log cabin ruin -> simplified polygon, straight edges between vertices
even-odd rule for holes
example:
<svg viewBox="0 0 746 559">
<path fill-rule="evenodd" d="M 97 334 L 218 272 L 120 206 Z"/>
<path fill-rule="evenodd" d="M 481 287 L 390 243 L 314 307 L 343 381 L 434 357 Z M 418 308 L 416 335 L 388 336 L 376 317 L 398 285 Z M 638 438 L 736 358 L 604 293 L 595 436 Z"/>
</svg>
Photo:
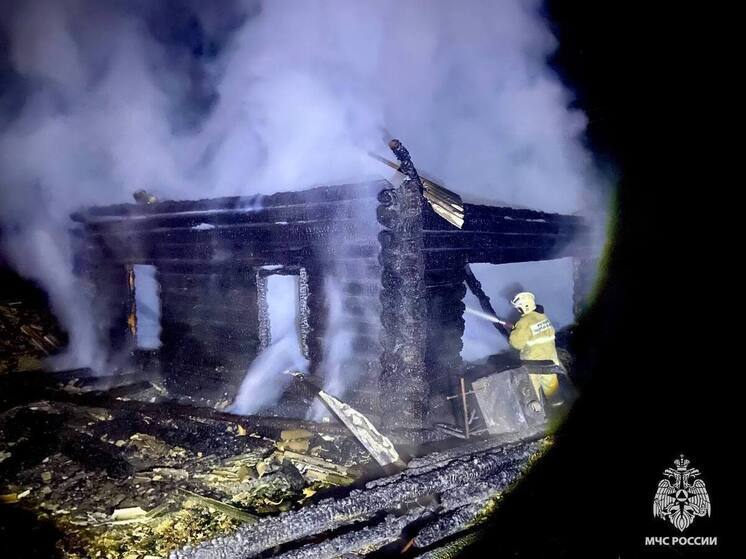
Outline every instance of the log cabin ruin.
<svg viewBox="0 0 746 559">
<path fill-rule="evenodd" d="M 420 177 L 402 144 L 392 142 L 402 180 L 397 185 L 384 179 L 274 194 L 91 207 L 72 215 L 78 247 L 78 273 L 88 281 L 98 308 L 105 309 L 101 334 L 113 350 L 138 348 L 136 275 L 148 272 L 157 285 L 160 338 L 155 350 L 135 351 L 156 358 L 169 389 L 183 394 L 234 397 L 251 363 L 273 343 L 269 287 L 278 277 L 292 278 L 282 286 L 285 298 L 294 299 L 297 342 L 311 376 L 321 384 L 330 364 L 356 381 L 348 397 L 386 428 L 421 428 L 432 423 L 434 402 L 454 392 L 454 375 L 465 367 L 461 357 L 466 289 L 480 289 L 467 265 L 477 263 L 504 264 L 573 257 L 576 263 L 575 307 L 581 306 L 593 262 L 588 227 L 579 216 L 553 214 L 534 210 L 462 203 L 458 196 Z M 336 285 L 338 314 L 346 334 L 342 355 L 330 355 L 330 280 Z M 284 397 L 285 409 L 293 409 L 291 389 Z M 278 405 L 270 413 L 304 414 L 303 409 L 284 413 Z"/>
<path fill-rule="evenodd" d="M 576 262 L 575 305 L 581 305 L 596 266 L 588 227 L 581 217 L 514 208 L 463 203 L 458 195 L 420 176 L 402 145 L 392 141 L 399 180 L 376 180 L 265 195 L 186 201 L 157 201 L 139 194 L 144 203 L 85 208 L 73 215 L 77 273 L 93 297 L 102 342 L 121 358 L 117 375 L 101 376 L 92 370 L 29 371 L 0 376 L 0 505 L 18 506 L 54 523 L 61 539 L 49 542 L 67 558 L 168 556 L 174 559 L 244 559 L 257 556 L 290 559 L 330 559 L 367 556 L 452 557 L 480 534 L 491 509 L 551 443 L 546 415 L 531 408 L 527 370 L 462 360 L 465 295 L 471 289 L 486 313 L 492 306 L 470 265 L 481 263 L 498 265 L 570 257 Z M 250 400 L 271 389 L 274 395 L 254 410 L 225 409 L 219 404 L 247 390 Z M 245 383 L 274 351 L 281 359 L 247 389 Z M 322 400 L 333 413 L 328 423 L 308 413 Z M 288 369 L 303 369 L 304 380 L 282 373 Z"/>
</svg>

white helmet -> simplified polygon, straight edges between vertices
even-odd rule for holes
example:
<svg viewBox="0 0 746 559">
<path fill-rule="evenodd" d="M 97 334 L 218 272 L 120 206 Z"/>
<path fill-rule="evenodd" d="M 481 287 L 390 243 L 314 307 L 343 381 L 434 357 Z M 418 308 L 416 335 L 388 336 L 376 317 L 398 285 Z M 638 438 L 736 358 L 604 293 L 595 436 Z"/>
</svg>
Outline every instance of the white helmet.
<svg viewBox="0 0 746 559">
<path fill-rule="evenodd" d="M 536 309 L 535 297 L 533 293 L 527 292 L 520 292 L 511 300 L 511 304 L 523 314 L 526 314 Z"/>
</svg>

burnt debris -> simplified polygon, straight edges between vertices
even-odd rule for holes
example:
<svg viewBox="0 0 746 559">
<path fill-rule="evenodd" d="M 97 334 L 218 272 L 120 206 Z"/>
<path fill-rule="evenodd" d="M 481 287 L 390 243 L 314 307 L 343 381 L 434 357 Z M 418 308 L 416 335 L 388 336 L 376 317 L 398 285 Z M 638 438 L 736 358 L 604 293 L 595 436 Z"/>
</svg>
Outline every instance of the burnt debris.
<svg viewBox="0 0 746 559">
<path fill-rule="evenodd" d="M 464 488 L 494 476 L 495 491 L 503 490 L 516 480 L 531 456 L 540 450 L 539 443 L 526 442 L 490 449 L 482 452 L 455 458 L 443 464 L 433 464 L 432 469 L 409 471 L 369 484 L 363 489 L 354 490 L 347 497 L 322 501 L 314 506 L 264 519 L 250 526 L 244 526 L 231 535 L 172 553 L 172 559 L 242 559 L 255 556 L 274 547 L 338 529 L 350 524 L 361 523 L 389 510 L 405 507 L 404 525 L 414 522 L 423 516 L 430 507 L 442 513 L 449 512 L 454 503 L 461 504 L 453 509 L 461 508 L 467 496 L 463 494 Z M 359 541 L 348 535 L 336 541 L 343 549 L 337 549 L 336 554 L 355 551 L 375 543 L 382 545 L 399 538 L 402 528 L 399 522 L 390 517 L 383 520 L 383 530 L 366 526 L 358 533 Z M 448 526 L 429 527 L 423 536 L 429 544 L 437 540 L 436 533 L 451 534 L 457 531 L 452 525 L 464 526 L 474 519 L 462 516 Z M 293 554 L 298 557 L 311 555 Z"/>
</svg>

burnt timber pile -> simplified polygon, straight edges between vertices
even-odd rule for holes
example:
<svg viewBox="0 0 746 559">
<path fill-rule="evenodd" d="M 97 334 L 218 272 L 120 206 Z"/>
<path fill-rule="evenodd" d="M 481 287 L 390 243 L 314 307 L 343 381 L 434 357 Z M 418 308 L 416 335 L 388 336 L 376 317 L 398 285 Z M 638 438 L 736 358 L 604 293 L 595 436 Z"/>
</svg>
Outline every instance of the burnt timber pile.
<svg viewBox="0 0 746 559">
<path fill-rule="evenodd" d="M 0 532 L 14 511 L 29 511 L 57 529 L 56 554 L 29 554 L 39 542 L 19 541 L 25 548 L 21 556 L 61 556 L 69 559 L 223 558 L 266 556 L 302 559 L 362 556 L 375 552 L 424 556 L 447 542 L 449 546 L 484 521 L 501 497 L 550 443 L 540 432 L 472 440 L 455 446 L 446 441 L 420 446 L 403 471 L 386 475 L 343 426 L 279 418 L 237 416 L 201 407 L 178 405 L 163 397 L 154 403 L 144 383 L 118 376 L 120 384 L 99 390 L 113 379 L 25 372 L 9 374 L 3 380 L 3 395 L 21 387 L 26 399 L 0 400 Z M 401 451 L 413 448 L 396 441 Z"/>
<path fill-rule="evenodd" d="M 580 291 L 588 288 L 582 271 L 593 262 L 588 229 L 580 217 L 505 207 L 463 204 L 464 221 L 460 228 L 447 221 L 423 193 L 423 184 L 403 147 L 397 154 L 405 179 L 398 185 L 382 180 L 259 196 L 92 207 L 72 215 L 79 249 L 78 269 L 103 309 L 101 336 L 111 348 L 135 348 L 133 266 L 154 265 L 160 290 L 161 349 L 156 354 L 168 389 L 192 394 L 220 392 L 231 400 L 249 365 L 267 344 L 266 278 L 274 273 L 299 276 L 301 343 L 311 374 L 322 374 L 328 303 L 323 279 L 334 276 L 341 285 L 345 323 L 352 333 L 352 355 L 341 367 L 357 376 L 360 385 L 386 396 L 363 406 L 387 428 L 422 428 L 427 422 L 428 403 L 434 383 L 461 369 L 466 264 L 475 263 L 501 264 L 576 257 Z"/>
</svg>

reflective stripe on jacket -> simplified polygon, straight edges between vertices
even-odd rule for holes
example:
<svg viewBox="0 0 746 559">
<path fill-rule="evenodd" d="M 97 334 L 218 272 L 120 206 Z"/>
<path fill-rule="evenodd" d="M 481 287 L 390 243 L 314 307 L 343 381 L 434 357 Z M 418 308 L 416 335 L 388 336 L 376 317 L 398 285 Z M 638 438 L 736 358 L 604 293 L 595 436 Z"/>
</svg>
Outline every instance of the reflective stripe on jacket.
<svg viewBox="0 0 746 559">
<path fill-rule="evenodd" d="M 555 330 L 548 318 L 544 314 L 533 311 L 526 314 L 519 319 L 510 335 L 509 344 L 520 352 L 520 358 L 527 361 L 534 360 L 552 360 L 556 365 L 560 364 L 555 345 Z"/>
</svg>

